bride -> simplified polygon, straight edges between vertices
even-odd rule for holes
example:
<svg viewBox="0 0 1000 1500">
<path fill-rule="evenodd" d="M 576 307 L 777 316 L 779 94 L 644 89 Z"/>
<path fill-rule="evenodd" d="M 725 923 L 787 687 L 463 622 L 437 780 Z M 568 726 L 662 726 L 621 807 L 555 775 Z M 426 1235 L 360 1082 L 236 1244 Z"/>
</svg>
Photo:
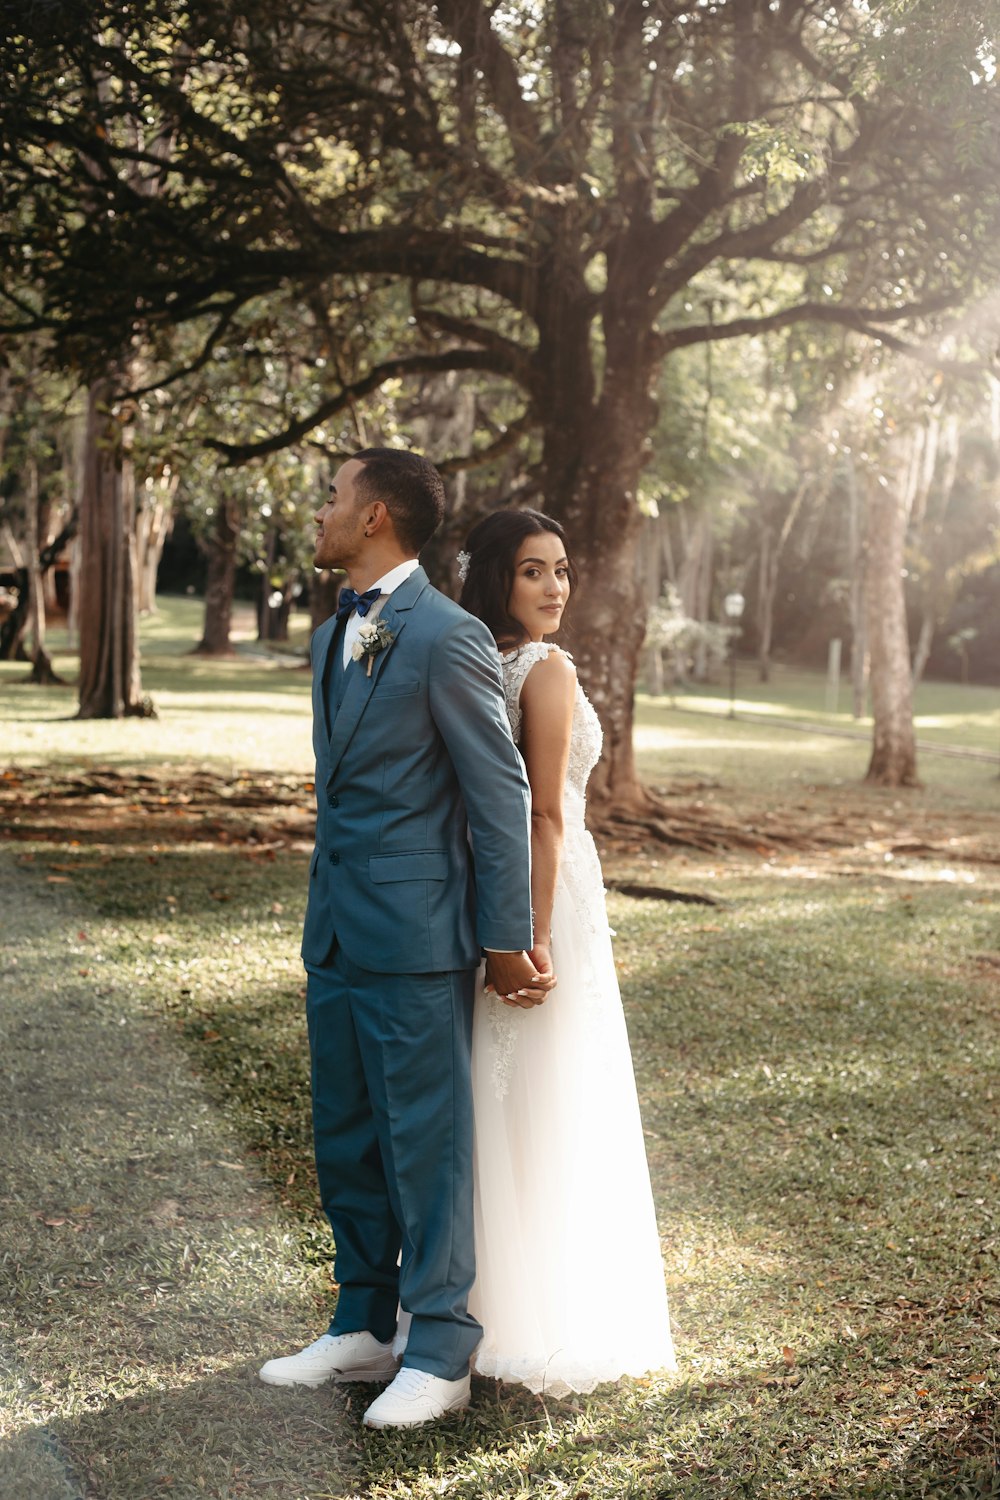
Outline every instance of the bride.
<svg viewBox="0 0 1000 1500">
<path fill-rule="evenodd" d="M 532 895 L 536 940 L 531 956 L 539 972 L 556 972 L 557 986 L 543 1004 L 490 994 L 475 1010 L 473 1041 L 477 1277 L 469 1307 L 485 1328 L 473 1370 L 556 1396 L 674 1365 L 661 1257 L 629 1047 L 611 945 L 599 859 L 584 822 L 586 782 L 601 750 L 601 728 L 567 654 L 545 639 L 558 629 L 575 575 L 560 525 L 537 511 L 494 511 L 472 530 L 460 559 L 464 582 L 460 603 L 489 626 L 500 650 L 508 716 L 527 769 L 532 795 Z"/>
</svg>

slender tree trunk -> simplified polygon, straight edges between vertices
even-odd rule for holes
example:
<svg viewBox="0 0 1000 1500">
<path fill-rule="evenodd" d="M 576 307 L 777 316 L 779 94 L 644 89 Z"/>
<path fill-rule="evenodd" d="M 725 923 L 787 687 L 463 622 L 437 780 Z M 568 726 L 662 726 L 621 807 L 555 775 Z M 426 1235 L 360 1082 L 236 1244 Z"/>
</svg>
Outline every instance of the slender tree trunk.
<svg viewBox="0 0 1000 1500">
<path fill-rule="evenodd" d="M 46 614 L 43 581 L 44 576 L 40 554 L 39 503 L 39 485 L 37 461 L 32 457 L 28 460 L 27 471 L 26 559 L 27 565 L 28 618 L 32 639 L 32 668 L 28 681 L 42 685 L 62 684 L 63 680 L 56 674 L 46 647 Z"/>
<path fill-rule="evenodd" d="M 936 623 L 932 609 L 928 607 L 923 614 L 917 643 L 914 653 L 912 669 L 912 684 L 915 689 L 921 681 L 930 654 L 936 627 Z"/>
<path fill-rule="evenodd" d="M 711 592 L 713 540 L 710 519 L 703 509 L 698 514 L 685 539 L 684 555 L 679 572 L 678 588 L 684 614 L 689 618 L 703 622 L 707 620 Z M 703 642 L 695 648 L 691 674 L 696 681 L 703 680 L 707 674 L 707 652 Z"/>
<path fill-rule="evenodd" d="M 216 656 L 230 656 L 234 654 L 230 637 L 237 566 L 237 545 L 239 533 L 238 510 L 228 501 L 221 498 L 217 502 L 213 534 L 204 546 L 207 553 L 207 575 L 202 639 L 195 648 L 195 653 Z"/>
<path fill-rule="evenodd" d="M 18 566 L 16 570 L 17 576 L 17 599 L 14 607 L 4 620 L 0 632 L 0 660 L 13 661 L 28 661 L 28 656 L 24 646 L 24 638 L 29 622 L 30 584 L 29 569 L 25 566 Z"/>
<path fill-rule="evenodd" d="M 773 631 L 774 605 L 778 575 L 778 559 L 771 526 L 764 526 L 761 535 L 758 580 L 757 614 L 758 636 L 758 666 L 759 680 L 764 683 L 770 681 Z"/>
<path fill-rule="evenodd" d="M 865 780 L 887 786 L 918 785 L 912 703 L 912 690 L 903 575 L 906 513 L 901 466 L 893 466 L 885 476 L 878 476 L 869 486 L 868 620 L 871 656 L 871 689 L 874 724 L 873 749 Z"/>
<path fill-rule="evenodd" d="M 173 524 L 172 502 L 177 486 L 176 480 L 162 477 L 156 483 L 149 501 L 140 507 L 136 520 L 139 588 L 139 612 L 145 615 L 156 611 L 156 579 L 165 544 Z"/>
<path fill-rule="evenodd" d="M 298 576 L 294 575 L 283 587 L 281 603 L 272 611 L 271 634 L 271 640 L 278 642 L 287 642 L 289 638 L 290 620 L 297 596 L 299 584 Z"/>
<path fill-rule="evenodd" d="M 258 642 L 265 642 L 272 639 L 273 617 L 274 613 L 270 601 L 273 591 L 272 576 L 277 547 L 277 530 L 272 526 L 266 531 L 264 566 L 261 576 L 257 610 Z"/>
<path fill-rule="evenodd" d="M 780 566 L 783 553 L 797 521 L 810 488 L 810 475 L 801 479 L 787 507 L 776 535 L 772 522 L 766 522 L 762 529 L 758 592 L 759 674 L 761 682 L 770 681 L 773 634 L 774 607 L 780 575 Z"/>
<path fill-rule="evenodd" d="M 23 636 L 29 623 L 30 573 L 28 563 L 9 527 L 3 523 L 2 534 L 18 569 L 18 603 L 0 627 L 0 660 L 27 660 L 27 655 L 23 648 Z M 43 579 L 66 547 L 76 536 L 79 516 L 74 508 L 59 535 L 38 556 L 38 571 Z"/>
<path fill-rule="evenodd" d="M 849 456 L 847 474 L 850 566 L 851 669 L 852 681 L 852 715 L 857 720 L 864 717 L 868 690 L 870 660 L 869 656 L 866 599 L 866 579 L 868 562 L 860 496 L 853 456 Z"/>
<path fill-rule="evenodd" d="M 111 381 L 96 382 L 89 390 L 80 533 L 81 547 L 79 627 L 80 634 L 79 718 L 120 718 L 126 716 L 155 716 L 150 700 L 143 697 L 139 667 L 134 472 L 119 428 L 107 410 L 111 397 Z"/>
<path fill-rule="evenodd" d="M 28 625 L 29 611 L 29 571 L 26 557 L 10 525 L 3 520 L 0 531 L 13 561 L 17 575 L 16 600 L 14 607 L 4 620 L 0 632 L 0 660 L 15 661 L 26 661 L 28 658 L 22 642 Z"/>
<path fill-rule="evenodd" d="M 661 519 L 658 515 L 644 517 L 642 524 L 643 533 L 642 544 L 638 561 L 646 594 L 647 611 L 655 608 L 661 597 L 663 584 L 662 571 L 662 551 L 660 539 Z M 655 644 L 646 646 L 646 656 L 649 692 L 654 696 L 662 695 L 664 688 L 663 654 L 660 645 Z"/>
</svg>

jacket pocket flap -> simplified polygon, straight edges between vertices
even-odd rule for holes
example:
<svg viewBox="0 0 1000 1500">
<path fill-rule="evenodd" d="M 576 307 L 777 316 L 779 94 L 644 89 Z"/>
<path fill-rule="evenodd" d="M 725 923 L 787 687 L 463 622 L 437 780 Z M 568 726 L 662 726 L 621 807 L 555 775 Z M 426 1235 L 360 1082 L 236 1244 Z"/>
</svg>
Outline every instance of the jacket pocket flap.
<svg viewBox="0 0 1000 1500">
<path fill-rule="evenodd" d="M 446 851 L 423 851 L 410 853 L 374 855 L 369 857 L 369 876 L 374 883 L 385 883 L 421 880 L 445 880 L 448 874 Z"/>
<path fill-rule="evenodd" d="M 420 685 L 419 680 L 405 680 L 397 682 L 378 683 L 372 701 L 393 697 L 398 697 L 414 695 L 419 691 Z"/>
</svg>

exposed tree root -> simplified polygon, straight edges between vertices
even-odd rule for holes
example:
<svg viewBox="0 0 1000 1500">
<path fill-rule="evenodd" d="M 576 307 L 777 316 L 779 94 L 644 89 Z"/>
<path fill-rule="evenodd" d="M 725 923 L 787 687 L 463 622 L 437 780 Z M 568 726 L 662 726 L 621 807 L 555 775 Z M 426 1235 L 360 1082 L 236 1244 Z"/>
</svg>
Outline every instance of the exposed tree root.
<svg viewBox="0 0 1000 1500">
<path fill-rule="evenodd" d="M 606 889 L 638 899 L 652 899 L 673 902 L 718 906 L 720 904 L 715 898 L 699 893 L 617 880 L 606 880 Z"/>
<path fill-rule="evenodd" d="M 590 818 L 591 828 L 613 853 L 645 857 L 662 849 L 717 858 L 732 854 L 771 860 L 849 852 L 854 861 L 927 860 L 943 864 L 1000 865 L 1000 836 L 989 819 L 943 810 L 928 813 L 884 801 L 865 789 L 821 789 L 784 802 L 779 811 L 755 806 L 749 797 L 731 809 L 719 800 L 718 785 L 687 782 L 660 792 L 643 788 L 625 805 L 598 804 Z M 86 843 L 155 838 L 162 843 L 203 842 L 244 846 L 272 858 L 283 848 L 307 849 L 313 841 L 315 813 L 313 782 L 302 774 L 257 772 L 226 777 L 214 771 L 171 765 L 152 771 L 122 773 L 106 765 L 78 769 L 10 768 L 0 772 L 0 836 L 60 843 L 72 836 Z M 635 897 L 712 904 L 711 897 L 665 885 L 646 884 L 640 876 L 610 887 Z M 706 791 L 704 802 L 691 794 Z"/>
<path fill-rule="evenodd" d="M 627 796 L 588 806 L 588 821 L 593 831 L 611 839 L 637 838 L 709 853 L 730 849 L 743 849 L 763 855 L 773 854 L 780 846 L 801 847 L 800 830 L 775 827 L 749 824 L 725 817 L 720 808 L 700 803 L 674 803 L 650 788 L 636 785 Z"/>
</svg>

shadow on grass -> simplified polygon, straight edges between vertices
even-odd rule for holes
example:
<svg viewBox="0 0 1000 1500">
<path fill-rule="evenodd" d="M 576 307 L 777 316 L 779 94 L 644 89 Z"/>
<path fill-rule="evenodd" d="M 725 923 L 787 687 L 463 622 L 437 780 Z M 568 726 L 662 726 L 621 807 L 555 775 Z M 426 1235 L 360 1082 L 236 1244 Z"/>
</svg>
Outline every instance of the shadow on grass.
<svg viewBox="0 0 1000 1500">
<path fill-rule="evenodd" d="M 177 1388 L 151 1388 L 138 1395 L 110 1400 L 106 1407 L 52 1423 L 52 1433 L 79 1479 L 83 1493 L 105 1500 L 150 1500 L 154 1497 L 207 1495 L 219 1500 L 236 1500 L 263 1494 L 286 1500 L 296 1497 L 354 1497 L 361 1479 L 363 1449 L 342 1391 L 274 1391 L 258 1382 L 256 1363 L 242 1362 L 210 1377 L 198 1379 Z"/>
</svg>

